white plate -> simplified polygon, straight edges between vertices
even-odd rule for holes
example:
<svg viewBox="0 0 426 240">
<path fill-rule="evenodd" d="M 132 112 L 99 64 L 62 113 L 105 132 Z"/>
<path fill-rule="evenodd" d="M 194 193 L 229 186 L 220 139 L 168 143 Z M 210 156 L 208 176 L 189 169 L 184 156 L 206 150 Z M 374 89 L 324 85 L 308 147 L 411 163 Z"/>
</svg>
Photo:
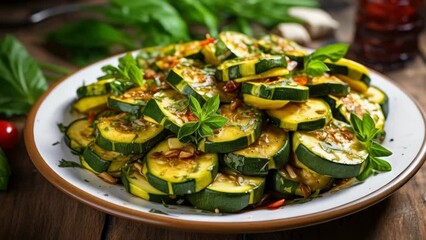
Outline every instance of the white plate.
<svg viewBox="0 0 426 240">
<path fill-rule="evenodd" d="M 77 168 L 61 168 L 57 166 L 61 159 L 72 160 L 78 162 L 78 157 L 72 154 L 63 141 L 63 137 L 56 124 L 61 123 L 66 125 L 76 118 L 70 115 L 70 105 L 76 97 L 76 89 L 84 83 L 96 82 L 96 77 L 101 75 L 101 67 L 107 64 L 117 65 L 117 56 L 93 64 L 73 74 L 49 89 L 47 93 L 40 98 L 33 108 L 28 118 L 25 133 L 25 141 L 30 157 L 40 172 L 51 182 L 63 191 L 80 200 L 98 209 L 115 215 L 168 227 L 190 230 L 217 232 L 258 232 L 294 228 L 330 220 L 361 210 L 385 198 L 404 184 L 414 175 L 424 162 L 423 157 L 426 151 L 425 142 L 425 119 L 424 114 L 413 100 L 385 77 L 375 72 L 371 72 L 372 84 L 378 86 L 388 94 L 390 103 L 390 111 L 386 125 L 387 134 L 384 145 L 392 151 L 393 155 L 387 159 L 392 165 L 393 171 L 373 176 L 363 183 L 335 193 L 328 193 L 319 198 L 307 203 L 286 206 L 276 210 L 259 209 L 240 213 L 220 215 L 199 213 L 188 207 L 176 207 L 168 208 L 160 204 L 149 202 L 132 196 L 120 185 L 109 185 L 101 180 L 89 171 Z M 151 208 L 168 214 L 150 213 Z"/>
</svg>

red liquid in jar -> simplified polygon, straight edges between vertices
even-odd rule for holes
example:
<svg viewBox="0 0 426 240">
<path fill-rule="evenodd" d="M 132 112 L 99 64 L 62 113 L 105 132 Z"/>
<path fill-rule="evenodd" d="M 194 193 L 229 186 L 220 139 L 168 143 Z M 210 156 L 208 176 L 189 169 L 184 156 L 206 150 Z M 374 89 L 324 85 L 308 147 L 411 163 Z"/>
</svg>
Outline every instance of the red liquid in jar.
<svg viewBox="0 0 426 240">
<path fill-rule="evenodd" d="M 413 58 L 418 51 L 418 36 L 423 28 L 423 20 L 420 15 L 420 11 L 422 0 L 358 0 L 359 6 L 356 21 L 356 30 L 353 45 L 355 56 L 358 60 L 367 64 L 375 65 L 379 64 L 386 68 L 386 65 L 390 65 L 403 62 Z"/>
</svg>

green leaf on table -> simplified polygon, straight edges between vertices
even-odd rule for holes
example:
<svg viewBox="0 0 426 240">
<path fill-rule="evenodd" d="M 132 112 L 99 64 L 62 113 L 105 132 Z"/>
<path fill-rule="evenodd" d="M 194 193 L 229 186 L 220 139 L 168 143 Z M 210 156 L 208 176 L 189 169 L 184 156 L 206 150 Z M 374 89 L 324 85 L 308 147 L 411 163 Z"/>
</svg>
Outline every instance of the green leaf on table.
<svg viewBox="0 0 426 240">
<path fill-rule="evenodd" d="M 192 22 L 204 24 L 208 29 L 209 33 L 213 36 L 218 36 L 218 18 L 216 14 L 211 11 L 204 5 L 202 1 L 196 0 L 181 0 L 173 4 L 180 13 L 186 13 L 181 16 L 188 22 Z"/>
<path fill-rule="evenodd" d="M 116 44 L 122 46 L 126 49 L 131 49 L 136 48 L 136 44 L 125 34 L 111 25 L 101 21 L 88 19 L 90 20 L 83 20 L 79 22 L 72 23 L 64 25 L 58 29 L 48 34 L 48 40 L 55 42 L 63 46 L 85 48 L 83 49 L 92 48 L 98 48 L 102 47 L 109 48 Z"/>
<path fill-rule="evenodd" d="M 36 61 L 30 56 L 25 48 L 20 41 L 11 35 L 7 35 L 0 40 L 0 110 L 0 114 L 4 114 L 8 116 L 15 115 L 26 114 L 35 102 L 48 87 L 48 85 Z"/>
</svg>

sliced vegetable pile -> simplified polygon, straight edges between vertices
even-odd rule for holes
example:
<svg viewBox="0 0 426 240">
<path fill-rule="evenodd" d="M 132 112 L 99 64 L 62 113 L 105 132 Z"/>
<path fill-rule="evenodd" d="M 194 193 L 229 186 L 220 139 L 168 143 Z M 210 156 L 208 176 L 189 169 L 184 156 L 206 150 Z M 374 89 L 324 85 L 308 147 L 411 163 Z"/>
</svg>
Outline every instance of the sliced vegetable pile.
<svg viewBox="0 0 426 240">
<path fill-rule="evenodd" d="M 105 74 L 94 83 L 79 87 L 73 109 L 87 116 L 71 123 L 65 130 L 66 144 L 79 155 L 82 165 L 109 183 L 121 182 L 130 193 L 147 200 L 172 204 L 188 203 L 200 209 L 216 212 L 237 212 L 245 208 L 275 199 L 269 209 L 282 206 L 286 199 L 310 198 L 352 178 L 365 179 L 372 173 L 391 170 L 390 164 L 378 157 L 388 156 L 392 153 L 378 143 L 384 136 L 385 118 L 388 112 L 388 100 L 386 94 L 377 87 L 370 86 L 369 71 L 363 66 L 344 57 L 348 46 L 344 44 L 328 45 L 309 54 L 295 43 L 272 34 L 258 40 L 236 32 L 222 32 L 217 39 L 211 38 L 167 46 L 142 49 L 135 56 L 128 54 L 120 58 L 117 67 L 108 65 L 102 68 Z"/>
</svg>

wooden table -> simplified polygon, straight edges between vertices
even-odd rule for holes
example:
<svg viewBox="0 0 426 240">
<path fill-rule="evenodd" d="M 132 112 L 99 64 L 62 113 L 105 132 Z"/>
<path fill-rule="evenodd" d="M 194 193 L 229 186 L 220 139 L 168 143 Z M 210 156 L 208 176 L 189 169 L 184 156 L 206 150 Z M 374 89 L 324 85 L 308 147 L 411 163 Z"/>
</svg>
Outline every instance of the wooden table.
<svg viewBox="0 0 426 240">
<path fill-rule="evenodd" d="M 54 187 L 38 172 L 32 163 L 26 151 L 21 133 L 21 143 L 8 156 L 13 173 L 10 181 L 9 192 L 0 192 L 0 239 L 155 239 L 220 239 L 224 240 L 247 239 L 253 240 L 260 239 L 400 239 L 426 239 L 426 165 L 405 185 L 389 197 L 369 208 L 342 218 L 313 226 L 292 230 L 268 233 L 250 234 L 229 234 L 225 235 L 188 232 L 166 229 L 109 215 L 87 206 L 70 197 Z M 0 29 L 0 36 L 5 33 L 13 33 L 26 45 L 32 55 L 38 60 L 52 62 L 73 68 L 70 64 L 59 57 L 46 52 L 39 44 L 44 32 L 56 27 L 67 20 L 70 16 L 62 16 L 31 27 L 18 29 Z M 424 110 L 426 110 L 426 71 L 425 62 L 418 58 L 403 69 L 385 73 L 389 76 L 418 101 Z M 333 16 L 342 24 L 336 34 L 337 40 L 349 42 L 352 38 L 354 6 L 350 5 L 342 9 L 330 9 Z M 11 119 L 19 128 L 23 132 L 25 117 L 16 117 Z M 422 44 L 426 46 L 426 37 L 422 35 Z"/>
</svg>

